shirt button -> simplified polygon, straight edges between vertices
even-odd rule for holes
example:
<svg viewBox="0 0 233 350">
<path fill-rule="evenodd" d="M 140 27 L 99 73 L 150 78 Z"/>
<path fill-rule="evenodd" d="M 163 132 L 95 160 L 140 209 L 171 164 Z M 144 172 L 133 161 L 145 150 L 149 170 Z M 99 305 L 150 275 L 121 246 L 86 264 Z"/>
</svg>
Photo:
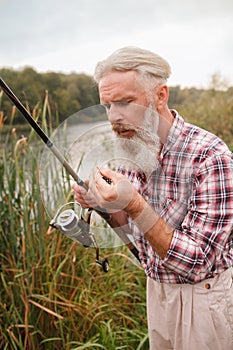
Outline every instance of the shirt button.
<svg viewBox="0 0 233 350">
<path fill-rule="evenodd" d="M 208 283 L 206 283 L 205 286 L 206 289 L 210 289 L 211 287 L 212 286 Z"/>
</svg>

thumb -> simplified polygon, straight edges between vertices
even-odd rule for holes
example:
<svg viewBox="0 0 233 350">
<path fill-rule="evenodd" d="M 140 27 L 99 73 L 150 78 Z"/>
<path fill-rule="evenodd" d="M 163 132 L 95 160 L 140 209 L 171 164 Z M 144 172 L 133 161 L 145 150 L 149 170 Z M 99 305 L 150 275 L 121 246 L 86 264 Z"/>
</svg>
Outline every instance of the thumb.
<svg viewBox="0 0 233 350">
<path fill-rule="evenodd" d="M 105 181 L 109 183 L 109 184 L 114 183 L 114 178 L 116 173 L 111 170 L 112 169 L 103 168 L 98 170 L 100 175 Z"/>
<path fill-rule="evenodd" d="M 116 172 L 117 171 L 114 171 L 108 168 L 101 168 L 99 171 L 102 177 L 104 177 L 111 180 L 114 184 L 117 180 L 121 180 L 125 179 L 125 176 Z"/>
</svg>

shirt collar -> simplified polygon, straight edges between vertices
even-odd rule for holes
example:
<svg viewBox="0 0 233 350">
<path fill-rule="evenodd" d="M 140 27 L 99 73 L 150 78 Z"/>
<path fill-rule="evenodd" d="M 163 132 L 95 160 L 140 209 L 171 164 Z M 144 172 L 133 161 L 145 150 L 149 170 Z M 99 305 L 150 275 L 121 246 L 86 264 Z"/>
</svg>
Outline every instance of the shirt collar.
<svg viewBox="0 0 233 350">
<path fill-rule="evenodd" d="M 174 144 L 179 138 L 182 132 L 182 131 L 184 124 L 184 119 L 179 115 L 177 111 L 173 109 L 171 112 L 172 113 L 174 117 L 174 121 L 171 127 L 166 141 L 164 145 L 161 153 L 161 157 L 163 157 L 171 148 Z"/>
</svg>

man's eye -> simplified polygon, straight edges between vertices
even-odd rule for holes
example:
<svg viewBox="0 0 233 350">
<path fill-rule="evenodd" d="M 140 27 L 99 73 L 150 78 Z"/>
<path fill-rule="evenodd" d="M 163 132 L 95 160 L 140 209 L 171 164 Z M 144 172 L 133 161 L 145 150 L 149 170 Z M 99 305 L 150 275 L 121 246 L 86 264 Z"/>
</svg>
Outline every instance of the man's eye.
<svg viewBox="0 0 233 350">
<path fill-rule="evenodd" d="M 112 104 L 116 106 L 125 107 L 128 105 L 129 105 L 130 102 L 133 102 L 131 100 L 129 101 L 123 101 L 108 103 L 104 103 L 103 105 L 107 111 L 109 111 L 111 107 Z"/>
<path fill-rule="evenodd" d="M 110 103 L 106 103 L 102 105 L 107 109 L 105 110 L 110 110 L 111 106 L 111 104 Z"/>
<path fill-rule="evenodd" d="M 123 107 L 128 105 L 128 102 L 119 102 L 116 104 Z"/>
</svg>

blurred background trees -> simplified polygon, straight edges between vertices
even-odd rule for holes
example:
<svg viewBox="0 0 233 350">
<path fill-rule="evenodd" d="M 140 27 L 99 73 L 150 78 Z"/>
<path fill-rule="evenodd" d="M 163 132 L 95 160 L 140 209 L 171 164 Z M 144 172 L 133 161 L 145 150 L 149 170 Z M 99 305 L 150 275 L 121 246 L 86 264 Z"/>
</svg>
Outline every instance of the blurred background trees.
<svg viewBox="0 0 233 350">
<path fill-rule="evenodd" d="M 22 102 L 29 109 L 32 114 L 35 108 L 37 117 L 42 110 L 45 97 L 47 92 L 49 101 L 50 111 L 52 120 L 61 122 L 74 113 L 80 110 L 94 105 L 99 104 L 99 99 L 97 87 L 92 77 L 88 75 L 75 73 L 67 74 L 51 72 L 43 73 L 39 73 L 31 67 L 26 67 L 21 70 L 16 70 L 5 68 L 0 69 L 0 75 L 13 90 Z M 184 88 L 177 86 L 170 87 L 169 107 L 176 109 L 183 116 L 186 121 L 193 123 L 219 136 L 227 143 L 233 145 L 233 86 L 229 86 L 225 78 L 218 73 L 214 73 L 211 78 L 208 89 Z M 6 124 L 10 122 L 10 117 L 12 114 L 12 104 L 7 97 L 3 95 L 0 99 L 0 110 Z M 25 121 L 18 111 L 14 111 L 14 123 L 25 124 Z M 85 122 L 96 121 L 96 115 L 90 121 L 90 115 L 87 119 L 83 118 L 80 122 Z"/>
<path fill-rule="evenodd" d="M 49 102 L 52 116 L 54 116 L 54 120 L 57 120 L 57 115 L 60 122 L 81 109 L 98 104 L 99 101 L 97 88 L 92 78 L 85 74 L 78 74 L 74 73 L 68 74 L 50 72 L 46 73 L 37 73 L 32 67 L 26 67 L 22 70 L 0 69 L 0 75 L 11 88 L 24 105 L 32 112 L 35 107 L 40 111 L 43 107 L 44 99 L 47 91 L 49 98 Z M 6 96 L 2 96 L 2 102 L 0 108 L 6 117 L 6 125 L 9 121 L 12 112 L 12 104 Z M 13 121 L 20 124 L 26 122 L 17 110 Z"/>
</svg>

